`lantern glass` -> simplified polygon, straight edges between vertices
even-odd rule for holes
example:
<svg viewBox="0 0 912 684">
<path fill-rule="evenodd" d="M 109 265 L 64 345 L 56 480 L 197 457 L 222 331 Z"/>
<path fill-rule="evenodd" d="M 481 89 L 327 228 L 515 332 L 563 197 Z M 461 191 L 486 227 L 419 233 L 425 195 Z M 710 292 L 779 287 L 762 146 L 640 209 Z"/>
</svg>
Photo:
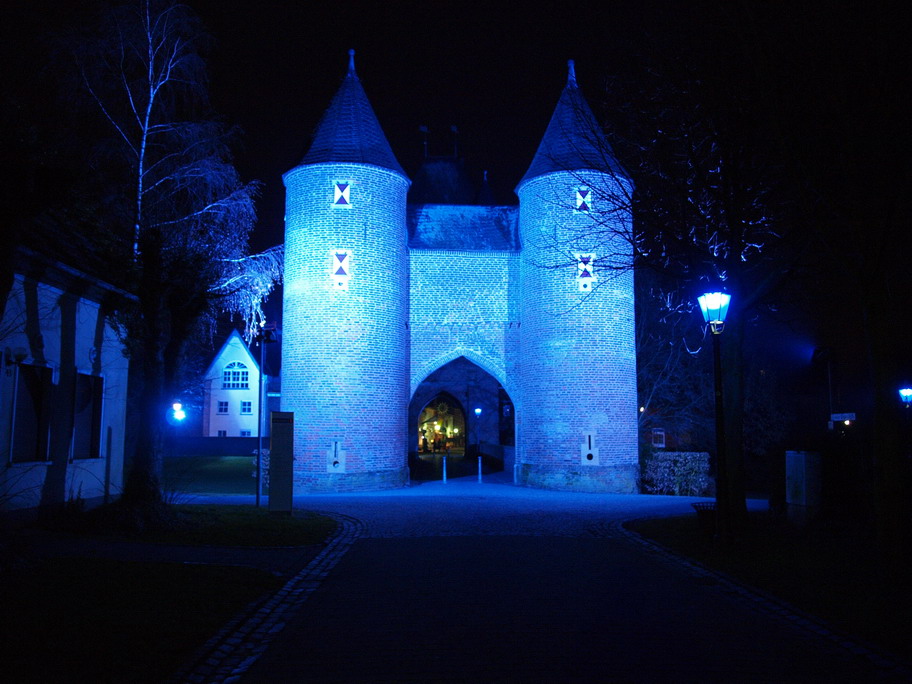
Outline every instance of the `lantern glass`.
<svg viewBox="0 0 912 684">
<path fill-rule="evenodd" d="M 720 292 L 712 292 L 701 295 L 698 300 L 705 323 L 724 323 L 727 315 L 731 297 L 729 294 Z"/>
<path fill-rule="evenodd" d="M 912 388 L 903 388 L 899 390 L 900 397 L 903 403 L 908 404 L 912 403 Z"/>
</svg>

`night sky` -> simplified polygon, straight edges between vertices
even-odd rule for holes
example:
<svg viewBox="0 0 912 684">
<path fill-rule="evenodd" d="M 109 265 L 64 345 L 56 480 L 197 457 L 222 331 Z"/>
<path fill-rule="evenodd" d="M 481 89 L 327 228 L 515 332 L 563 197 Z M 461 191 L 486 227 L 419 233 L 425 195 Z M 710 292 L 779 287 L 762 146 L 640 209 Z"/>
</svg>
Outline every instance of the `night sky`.
<svg viewBox="0 0 912 684">
<path fill-rule="evenodd" d="M 486 169 L 497 202 L 515 203 L 514 187 L 530 164 L 567 77 L 567 59 L 575 59 L 579 86 L 609 131 L 614 113 L 605 86 L 613 77 L 642 75 L 654 54 L 719 79 L 718 83 L 739 85 L 755 75 L 745 50 L 751 31 L 761 31 L 770 53 L 762 56 L 790 82 L 789 111 L 772 111 L 780 120 L 765 123 L 788 134 L 813 177 L 833 198 L 850 197 L 843 189 L 863 188 L 865 196 L 892 197 L 898 177 L 891 168 L 909 168 L 891 131 L 905 128 L 908 83 L 899 84 L 882 66 L 907 63 L 908 47 L 896 3 L 880 0 L 846 11 L 851 3 L 767 3 L 696 0 L 687 3 L 646 0 L 587 3 L 548 3 L 535 10 L 520 2 L 350 2 L 189 0 L 214 40 L 209 51 L 210 93 L 215 111 L 243 131 L 235 156 L 242 178 L 263 183 L 251 248 L 259 250 L 283 241 L 284 193 L 281 175 L 298 164 L 310 143 L 310 136 L 346 73 L 349 49 L 356 49 L 356 69 L 396 156 L 413 178 L 422 157 L 421 125 L 430 128 L 430 154 L 439 155 L 452 152 L 451 126 L 457 126 L 459 150 L 475 183 Z M 0 58 L 9 76 L 1 86 L 7 93 L 51 98 L 53 71 L 33 86 L 31 69 L 40 74 L 55 33 L 87 20 L 98 1 L 12 0 L 4 5 Z M 848 184 L 829 171 L 844 153 L 857 155 L 842 167 L 857 174 Z M 1 111 L 4 135 L 21 123 L 13 106 Z M 845 91 L 829 90 L 830 82 L 851 85 Z M 277 318 L 279 296 L 268 303 Z"/>
<path fill-rule="evenodd" d="M 659 24 L 642 3 L 608 3 L 576 7 L 564 3 L 530 11 L 520 3 L 406 2 L 226 2 L 222 0 L 191 0 L 215 40 L 211 57 L 211 92 L 216 109 L 246 132 L 237 159 L 243 177 L 264 182 L 254 247 L 264 247 L 281 241 L 284 192 L 280 175 L 300 162 L 314 129 L 346 73 L 349 49 L 356 50 L 356 69 L 396 156 L 412 177 L 424 154 L 420 125 L 429 127 L 429 154 L 450 154 L 453 148 L 452 126 L 457 126 L 459 151 L 476 183 L 486 169 L 498 203 L 516 203 L 513 189 L 532 159 L 566 79 L 568 58 L 576 60 L 579 83 L 596 109 L 601 98 L 605 76 L 629 58 L 623 52 L 671 18 L 665 13 Z"/>
</svg>

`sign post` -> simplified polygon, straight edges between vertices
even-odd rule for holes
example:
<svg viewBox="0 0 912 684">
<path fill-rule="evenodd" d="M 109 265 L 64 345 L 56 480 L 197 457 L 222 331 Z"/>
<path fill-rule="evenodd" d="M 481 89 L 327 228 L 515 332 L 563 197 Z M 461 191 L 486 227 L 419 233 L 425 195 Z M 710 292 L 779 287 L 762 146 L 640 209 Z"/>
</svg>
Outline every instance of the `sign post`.
<svg viewBox="0 0 912 684">
<path fill-rule="evenodd" d="M 271 439 L 270 455 L 269 495 L 268 510 L 272 512 L 291 514 L 292 510 L 293 488 L 293 468 L 294 458 L 293 451 L 294 413 L 272 411 L 270 415 L 271 423 L 270 435 Z"/>
</svg>

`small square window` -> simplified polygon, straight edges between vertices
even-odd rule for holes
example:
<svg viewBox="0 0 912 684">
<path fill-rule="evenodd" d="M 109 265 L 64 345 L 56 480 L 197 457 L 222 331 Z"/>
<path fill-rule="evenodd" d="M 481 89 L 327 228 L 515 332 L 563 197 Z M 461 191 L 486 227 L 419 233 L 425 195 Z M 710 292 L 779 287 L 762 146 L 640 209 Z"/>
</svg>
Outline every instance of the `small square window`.
<svg viewBox="0 0 912 684">
<path fill-rule="evenodd" d="M 217 436 L 220 437 L 227 437 L 227 431 L 225 430 L 218 430 L 217 432 Z"/>
<path fill-rule="evenodd" d="M 251 437 L 251 431 L 249 430 L 241 430 L 240 432 L 240 436 L 243 437 Z"/>
<path fill-rule="evenodd" d="M 652 428 L 652 446 L 658 448 L 665 448 L 666 444 L 665 436 L 665 430 L 662 428 Z"/>
<path fill-rule="evenodd" d="M 227 401 L 218 401 L 218 414 L 223 415 L 227 415 L 229 411 L 228 410 L 229 405 Z"/>
<path fill-rule="evenodd" d="M 247 415 L 252 414 L 252 401 L 241 401 L 241 414 Z"/>
</svg>

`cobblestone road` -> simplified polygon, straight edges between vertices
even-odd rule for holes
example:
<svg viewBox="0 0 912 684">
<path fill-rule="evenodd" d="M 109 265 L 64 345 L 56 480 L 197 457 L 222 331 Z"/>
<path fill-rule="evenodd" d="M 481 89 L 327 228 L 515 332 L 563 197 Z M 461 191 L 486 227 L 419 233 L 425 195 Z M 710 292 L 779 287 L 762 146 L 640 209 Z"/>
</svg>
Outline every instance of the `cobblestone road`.
<svg viewBox="0 0 912 684">
<path fill-rule="evenodd" d="M 393 492 L 297 497 L 294 506 L 333 515 L 342 523 L 342 534 L 268 602 L 229 625 L 177 679 L 195 682 L 485 682 L 822 681 L 908 681 L 908 670 L 781 603 L 659 549 L 622 530 L 623 519 L 691 513 L 691 498 L 556 493 L 517 487 L 495 477 L 480 485 L 471 479 L 422 484 Z"/>
</svg>

